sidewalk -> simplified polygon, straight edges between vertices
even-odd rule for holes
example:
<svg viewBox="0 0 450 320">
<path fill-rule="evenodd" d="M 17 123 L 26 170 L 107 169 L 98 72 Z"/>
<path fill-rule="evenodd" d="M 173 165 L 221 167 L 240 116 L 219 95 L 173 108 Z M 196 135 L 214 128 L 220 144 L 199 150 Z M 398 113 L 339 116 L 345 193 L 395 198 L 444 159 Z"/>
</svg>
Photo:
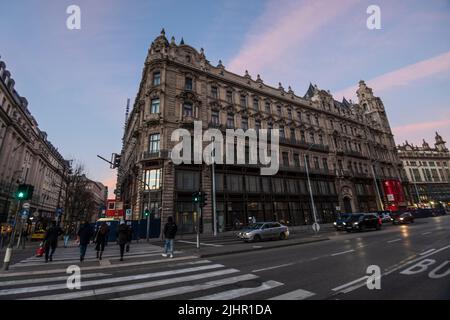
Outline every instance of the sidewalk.
<svg viewBox="0 0 450 320">
<path fill-rule="evenodd" d="M 332 224 L 324 224 L 316 235 L 310 225 L 306 226 L 301 226 L 289 227 L 290 235 L 288 239 L 275 241 L 264 241 L 253 243 L 246 243 L 237 237 L 237 231 L 232 231 L 221 233 L 215 237 L 212 235 L 200 235 L 200 249 L 196 248 L 196 234 L 182 235 L 176 237 L 175 244 L 175 250 L 179 249 L 186 254 L 191 254 L 202 258 L 248 252 L 259 250 L 266 250 L 271 249 L 305 244 L 329 240 L 328 236 L 333 235 L 335 231 Z M 163 246 L 164 242 L 160 239 L 152 239 L 151 242 L 154 245 Z"/>
</svg>

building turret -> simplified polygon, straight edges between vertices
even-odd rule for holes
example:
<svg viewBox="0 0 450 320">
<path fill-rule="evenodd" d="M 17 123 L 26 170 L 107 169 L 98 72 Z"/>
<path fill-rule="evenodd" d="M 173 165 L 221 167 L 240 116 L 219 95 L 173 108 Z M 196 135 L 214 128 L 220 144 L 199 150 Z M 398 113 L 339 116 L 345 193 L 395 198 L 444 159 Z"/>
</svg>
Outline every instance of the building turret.
<svg viewBox="0 0 450 320">
<path fill-rule="evenodd" d="M 435 140 L 435 147 L 440 151 L 448 151 L 448 149 L 446 147 L 446 141 L 443 140 L 442 136 L 439 135 L 437 131 L 436 133 Z"/>
<path fill-rule="evenodd" d="M 386 115 L 383 103 L 379 97 L 375 97 L 371 88 L 367 86 L 365 82 L 362 79 L 359 83 L 359 87 L 356 93 L 359 101 L 359 104 L 362 108 L 363 112 L 373 121 L 377 122 L 386 133 L 391 133 L 391 129 Z"/>
</svg>

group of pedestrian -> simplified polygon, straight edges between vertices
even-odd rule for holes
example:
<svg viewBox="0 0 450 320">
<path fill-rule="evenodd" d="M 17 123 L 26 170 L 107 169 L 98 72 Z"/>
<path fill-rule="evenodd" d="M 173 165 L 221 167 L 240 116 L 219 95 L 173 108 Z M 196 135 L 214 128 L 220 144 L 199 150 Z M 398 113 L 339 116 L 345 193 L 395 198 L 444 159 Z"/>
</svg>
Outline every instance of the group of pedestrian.
<svg viewBox="0 0 450 320">
<path fill-rule="evenodd" d="M 110 231 L 108 226 L 104 221 L 95 231 L 88 221 L 82 221 L 78 231 L 76 234 L 80 252 L 80 262 L 84 261 L 87 249 L 92 240 L 95 244 L 96 255 L 97 259 L 102 260 L 102 256 L 108 241 Z M 42 245 L 45 253 L 45 262 L 53 261 L 53 256 L 57 248 L 59 236 L 63 235 L 64 243 L 64 247 L 68 247 L 68 242 L 73 233 L 73 228 L 70 226 L 65 227 L 63 231 L 54 221 L 52 221 L 45 234 Z M 124 253 L 129 252 L 132 239 L 132 229 L 122 219 L 117 230 L 117 240 L 120 250 L 120 261 L 123 261 Z M 174 250 L 174 241 L 177 231 L 177 226 L 172 217 L 168 217 L 168 220 L 164 227 L 163 233 L 165 238 L 164 251 L 163 256 L 173 258 Z M 4 233 L 2 228 L 2 239 Z"/>
</svg>

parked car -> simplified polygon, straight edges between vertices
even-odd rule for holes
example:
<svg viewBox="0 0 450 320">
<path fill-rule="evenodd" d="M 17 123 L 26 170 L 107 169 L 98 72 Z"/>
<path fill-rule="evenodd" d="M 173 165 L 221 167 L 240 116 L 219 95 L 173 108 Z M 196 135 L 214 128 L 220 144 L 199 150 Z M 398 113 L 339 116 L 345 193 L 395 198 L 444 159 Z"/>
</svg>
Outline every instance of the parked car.
<svg viewBox="0 0 450 320">
<path fill-rule="evenodd" d="M 393 224 L 400 224 L 413 223 L 414 221 L 414 216 L 409 212 L 403 212 L 403 213 L 396 215 L 394 215 L 393 220 Z"/>
<path fill-rule="evenodd" d="M 252 224 L 245 228 L 241 231 L 236 234 L 241 239 L 247 242 L 250 241 L 259 241 L 269 239 L 278 239 L 283 240 L 289 237 L 289 231 L 288 227 L 277 222 L 261 222 Z"/>
<path fill-rule="evenodd" d="M 362 213 L 358 214 L 353 214 L 346 223 L 345 227 L 347 232 L 358 231 L 363 231 L 370 228 L 373 228 L 377 230 L 380 230 L 382 225 L 381 219 L 375 214 L 371 213 L 367 214 Z"/>
<path fill-rule="evenodd" d="M 340 230 L 345 230 L 345 226 L 346 222 L 352 215 L 353 214 L 344 213 L 346 214 L 341 214 L 336 220 L 333 224 L 335 229 L 339 231 Z"/>
<path fill-rule="evenodd" d="M 392 216 L 391 218 L 391 213 L 388 211 L 381 211 L 376 213 L 379 218 L 381 218 L 382 223 L 389 223 L 393 221 Z"/>
</svg>

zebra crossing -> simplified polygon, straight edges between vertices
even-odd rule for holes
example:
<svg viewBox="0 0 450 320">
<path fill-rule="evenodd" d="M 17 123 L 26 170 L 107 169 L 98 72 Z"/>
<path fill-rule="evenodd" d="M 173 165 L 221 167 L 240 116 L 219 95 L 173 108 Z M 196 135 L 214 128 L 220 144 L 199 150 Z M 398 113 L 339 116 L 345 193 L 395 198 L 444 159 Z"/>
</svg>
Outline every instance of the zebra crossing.
<svg viewBox="0 0 450 320">
<path fill-rule="evenodd" d="M 0 299 L 37 300 L 64 300 L 81 299 L 122 300 L 152 300 L 156 299 L 187 300 L 217 300 L 244 299 L 251 296 L 253 300 L 256 294 L 264 294 L 263 299 L 276 299 L 280 297 L 300 299 L 312 297 L 313 293 L 298 295 L 279 291 L 287 287 L 284 283 L 272 280 L 266 280 L 255 274 L 242 272 L 237 269 L 227 267 L 223 264 L 203 259 L 194 259 L 183 261 L 175 261 L 167 260 L 167 263 L 161 264 L 150 269 L 143 267 L 136 269 L 128 269 L 124 267 L 114 270 L 92 272 L 81 272 L 81 289 L 69 289 L 67 283 L 69 275 L 61 274 L 46 275 L 45 277 L 33 276 L 22 276 L 15 279 L 0 277 Z M 25 261 L 35 261 L 30 258 Z"/>
</svg>

